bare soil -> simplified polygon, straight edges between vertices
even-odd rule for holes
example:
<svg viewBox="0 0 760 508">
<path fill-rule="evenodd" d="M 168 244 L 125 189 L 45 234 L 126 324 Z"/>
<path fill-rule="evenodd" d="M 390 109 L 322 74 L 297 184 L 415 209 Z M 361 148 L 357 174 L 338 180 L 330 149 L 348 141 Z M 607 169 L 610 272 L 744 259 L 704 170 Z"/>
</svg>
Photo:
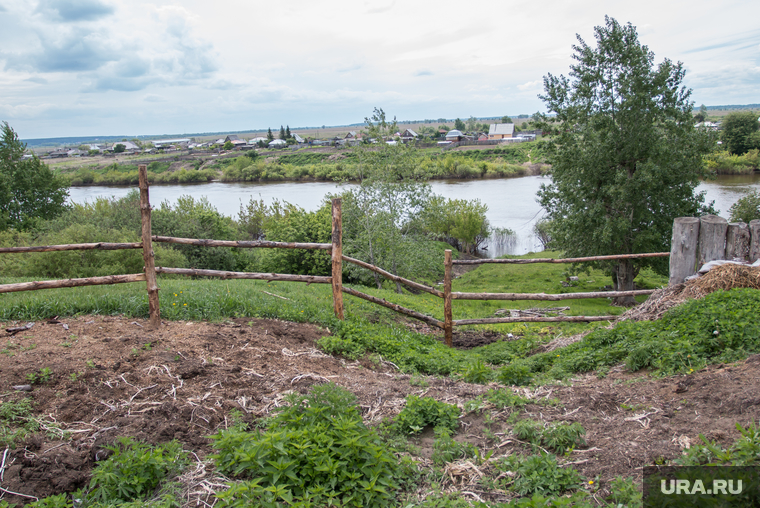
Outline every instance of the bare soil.
<svg viewBox="0 0 760 508">
<path fill-rule="evenodd" d="M 0 402 L 30 397 L 46 431 L 33 435 L 7 453 L 0 489 L 40 498 L 85 487 L 95 462 L 105 457 L 103 446 L 114 442 L 116 436 L 131 436 L 154 443 L 178 439 L 198 460 L 194 482 L 204 488 L 187 488 L 185 506 L 212 499 L 213 469 L 206 457 L 211 451 L 209 435 L 230 425 L 230 411 L 239 410 L 250 422 L 270 412 L 291 389 L 304 393 L 315 383 L 334 382 L 357 395 L 366 422 L 371 425 L 398 414 L 408 394 L 418 394 L 461 405 L 494 387 L 470 384 L 451 379 L 400 374 L 393 364 L 365 359 L 354 363 L 319 352 L 314 342 L 331 332 L 313 325 L 258 319 L 238 319 L 224 323 L 190 322 L 166 322 L 156 331 L 149 330 L 147 321 L 119 317 L 87 316 L 35 323 L 29 330 L 3 338 L 0 359 Z M 527 405 L 527 416 L 544 422 L 579 421 L 586 430 L 587 447 L 575 450 L 566 460 L 594 482 L 601 498 L 611 479 L 619 475 L 640 479 L 641 467 L 660 458 L 675 458 L 701 434 L 726 445 L 739 436 L 734 424 L 747 424 L 760 417 L 760 355 L 737 364 L 712 366 L 686 377 L 656 379 L 615 368 L 603 380 L 591 375 L 578 377 L 571 384 L 514 390 L 533 399 L 557 398 L 558 405 Z M 462 418 L 463 428 L 455 438 L 495 451 L 494 457 L 527 449 L 509 434 L 509 410 L 492 413 L 494 423 L 487 423 L 481 414 L 470 413 Z M 504 499 L 501 493 L 478 491 L 478 473 L 464 468 L 452 470 L 446 488 L 463 488 L 485 499 Z M 457 347 L 470 347 L 505 338 L 496 334 L 465 334 L 454 337 Z M 28 384 L 27 376 L 47 368 L 53 372 L 50 381 L 33 385 L 30 392 L 16 391 L 13 386 Z M 423 464 L 433 452 L 431 430 L 415 440 Z M 22 504 L 33 499 L 0 492 L 8 502 Z M 22 323 L 5 323 L 3 329 Z"/>
</svg>

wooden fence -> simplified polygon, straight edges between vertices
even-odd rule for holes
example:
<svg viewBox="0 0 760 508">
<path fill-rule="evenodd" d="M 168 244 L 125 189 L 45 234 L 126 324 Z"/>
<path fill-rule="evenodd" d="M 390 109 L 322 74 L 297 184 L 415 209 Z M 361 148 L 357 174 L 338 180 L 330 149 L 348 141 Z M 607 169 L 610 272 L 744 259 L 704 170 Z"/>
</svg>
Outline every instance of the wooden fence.
<svg viewBox="0 0 760 508">
<path fill-rule="evenodd" d="M 454 326 L 524 322 L 585 322 L 614 320 L 617 316 L 524 316 L 453 320 L 453 300 L 550 301 L 592 298 L 611 298 L 652 294 L 653 290 L 613 291 L 555 294 L 537 293 L 465 293 L 452 291 L 452 265 L 559 263 L 574 263 L 671 256 L 671 281 L 685 271 L 682 267 L 687 265 L 693 274 L 695 263 L 724 258 L 738 252 L 756 260 L 759 254 L 760 220 L 749 224 L 729 225 L 722 218 L 710 216 L 701 219 L 679 218 L 674 222 L 672 252 L 603 256 L 557 259 L 552 258 L 453 260 L 451 250 L 445 250 L 443 291 L 393 274 L 374 265 L 342 255 L 342 220 L 340 199 L 332 199 L 332 230 L 331 243 L 295 243 L 264 241 L 230 241 L 154 236 L 151 230 L 151 214 L 146 165 L 139 165 L 140 206 L 142 225 L 142 241 L 133 243 L 99 243 L 0 248 L 1 253 L 48 252 L 52 251 L 142 249 L 145 264 L 143 273 L 73 279 L 41 281 L 0 285 L 0 293 L 57 288 L 137 282 L 146 282 L 149 304 L 150 327 L 158 327 L 160 323 L 157 274 L 167 274 L 242 279 L 332 284 L 334 314 L 340 319 L 344 318 L 343 293 L 380 305 L 443 330 L 446 344 L 451 346 Z M 154 267 L 153 242 L 215 247 L 307 249 L 329 251 L 331 256 L 331 276 L 322 276 L 222 271 L 218 270 Z M 342 265 L 343 261 L 354 264 L 418 291 L 426 292 L 443 300 L 443 321 L 385 300 L 342 285 Z"/>
</svg>

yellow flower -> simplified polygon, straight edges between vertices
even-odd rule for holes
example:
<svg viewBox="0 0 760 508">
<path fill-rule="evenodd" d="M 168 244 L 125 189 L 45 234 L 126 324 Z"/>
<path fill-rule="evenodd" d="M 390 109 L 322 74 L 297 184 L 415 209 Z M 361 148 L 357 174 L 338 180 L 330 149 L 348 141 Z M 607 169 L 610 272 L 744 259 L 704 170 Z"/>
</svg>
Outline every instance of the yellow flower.
<svg viewBox="0 0 760 508">
<path fill-rule="evenodd" d="M 592 481 L 591 479 L 589 482 L 589 485 L 593 485 L 594 483 L 593 479 Z"/>
<path fill-rule="evenodd" d="M 172 305 L 176 305 L 176 302 L 172 304 Z"/>
<path fill-rule="evenodd" d="M 186 302 L 185 304 L 182 305 L 187 306 Z"/>
</svg>

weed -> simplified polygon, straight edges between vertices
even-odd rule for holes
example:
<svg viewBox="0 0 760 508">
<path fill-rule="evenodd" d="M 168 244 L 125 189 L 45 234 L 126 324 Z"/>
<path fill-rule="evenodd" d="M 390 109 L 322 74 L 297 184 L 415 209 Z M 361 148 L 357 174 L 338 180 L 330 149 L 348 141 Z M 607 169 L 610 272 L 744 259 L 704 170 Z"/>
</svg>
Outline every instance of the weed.
<svg viewBox="0 0 760 508">
<path fill-rule="evenodd" d="M 438 466 L 442 466 L 457 459 L 473 457 L 479 457 L 479 453 L 476 447 L 470 443 L 459 443 L 452 438 L 449 429 L 442 427 L 436 427 L 434 430 L 435 439 L 433 447 L 432 459 L 434 464 Z"/>
<path fill-rule="evenodd" d="M 406 405 L 396 418 L 394 424 L 397 431 L 408 434 L 421 432 L 426 426 L 430 425 L 434 427 L 443 427 L 453 433 L 459 428 L 459 421 L 460 411 L 457 406 L 437 401 L 431 397 L 420 397 L 413 395 L 409 395 L 406 399 Z"/>
<path fill-rule="evenodd" d="M 529 384 L 533 378 L 530 367 L 524 364 L 516 363 L 512 363 L 502 367 L 497 376 L 498 379 L 502 384 L 509 385 L 523 386 Z"/>
<path fill-rule="evenodd" d="M 53 376 L 52 371 L 49 367 L 45 367 L 36 372 L 28 373 L 26 376 L 26 380 L 31 384 L 43 384 L 51 381 Z"/>
<path fill-rule="evenodd" d="M 515 472 L 516 476 L 510 488 L 516 493 L 521 496 L 537 494 L 546 495 L 558 495 L 570 490 L 576 490 L 584 479 L 575 470 L 569 467 L 560 467 L 555 457 L 550 454 L 539 454 L 526 457 L 512 455 L 497 462 L 498 468 L 504 472 Z"/>
<path fill-rule="evenodd" d="M 85 362 L 86 367 L 92 369 L 96 368 L 96 365 L 94 361 L 95 360 L 89 359 Z"/>
<path fill-rule="evenodd" d="M 467 365 L 462 376 L 465 381 L 469 383 L 486 384 L 493 378 L 493 370 L 486 365 L 479 358 Z"/>
<path fill-rule="evenodd" d="M 76 382 L 80 376 L 81 376 L 85 373 L 81 372 L 73 372 L 69 374 L 69 378 L 71 382 Z"/>
<path fill-rule="evenodd" d="M 559 454 L 563 454 L 577 446 L 581 446 L 585 445 L 585 430 L 578 421 L 573 423 L 561 422 L 553 423 L 545 427 L 539 422 L 529 419 L 524 419 L 515 424 L 512 431 L 515 436 L 519 439 L 530 443 L 536 446 L 544 446 L 553 450 Z"/>
<path fill-rule="evenodd" d="M 136 501 L 146 499 L 148 495 L 154 494 L 158 486 L 168 478 L 177 475 L 187 461 L 180 442 L 175 441 L 153 446 L 129 438 L 121 437 L 117 444 L 105 447 L 113 453 L 107 460 L 100 462 L 93 472 L 87 501 L 110 503 L 117 501 Z"/>
<path fill-rule="evenodd" d="M 213 457 L 220 471 L 249 479 L 231 485 L 227 491 L 218 494 L 222 507 L 279 506 L 294 504 L 301 506 L 391 506 L 401 481 L 410 471 L 403 461 L 399 461 L 391 454 L 375 432 L 364 425 L 352 394 L 333 384 L 314 386 L 309 395 L 291 394 L 286 399 L 289 404 L 267 422 L 265 431 L 243 432 L 235 427 L 212 436 L 217 453 Z"/>
<path fill-rule="evenodd" d="M 424 378 L 420 376 L 412 376 L 410 380 L 409 381 L 409 385 L 412 386 L 423 387 L 427 387 L 430 385 L 428 381 Z"/>
<path fill-rule="evenodd" d="M 130 353 L 131 355 L 132 356 L 136 358 L 137 357 L 139 357 L 140 353 L 140 351 L 136 348 L 132 348 Z"/>
<path fill-rule="evenodd" d="M 613 506 L 624 506 L 628 508 L 641 508 L 643 504 L 642 499 L 642 494 L 639 488 L 634 482 L 632 478 L 623 478 L 618 476 L 610 482 L 610 488 L 611 492 L 607 500 L 611 502 Z"/>
<path fill-rule="evenodd" d="M 142 347 L 143 350 L 146 351 L 151 351 L 152 349 L 152 343 L 148 342 L 150 343 L 145 343 Z"/>
<path fill-rule="evenodd" d="M 40 427 L 39 422 L 32 418 L 32 406 L 31 399 L 24 398 L 17 401 L 7 401 L 0 403 L 0 445 L 4 445 L 8 447 L 13 447 L 15 442 L 23 439 L 29 434 L 38 431 Z"/>
</svg>

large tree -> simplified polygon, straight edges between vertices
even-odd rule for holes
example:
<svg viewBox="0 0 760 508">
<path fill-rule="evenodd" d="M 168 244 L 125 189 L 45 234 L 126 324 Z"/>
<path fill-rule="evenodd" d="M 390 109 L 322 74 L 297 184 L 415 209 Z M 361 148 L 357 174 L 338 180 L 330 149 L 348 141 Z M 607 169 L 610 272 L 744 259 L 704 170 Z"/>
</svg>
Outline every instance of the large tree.
<svg viewBox="0 0 760 508">
<path fill-rule="evenodd" d="M 760 129 L 759 114 L 755 112 L 733 112 L 726 115 L 721 124 L 722 131 L 721 136 L 726 144 L 728 151 L 737 155 L 742 155 L 750 150 L 760 148 Z"/>
<path fill-rule="evenodd" d="M 26 145 L 20 141 L 17 135 L 7 122 L 2 122 L 0 139 L 0 230 L 11 228 L 22 230 L 34 229 L 42 220 L 52 219 L 66 210 L 66 200 L 68 196 L 68 185 L 35 156 L 25 158 Z"/>
<path fill-rule="evenodd" d="M 541 129 L 555 133 L 551 141 L 552 183 L 543 186 L 537 195 L 551 222 L 552 244 L 571 257 L 668 251 L 674 217 L 697 215 L 704 211 L 704 195 L 694 193 L 700 179 L 705 173 L 702 157 L 713 145 L 708 132 L 694 128 L 690 90 L 682 86 L 684 72 L 682 64 L 666 59 L 655 66 L 653 53 L 639 42 L 635 27 L 606 17 L 604 26 L 595 27 L 596 47 L 590 46 L 578 35 L 569 77 L 548 75 L 544 79 L 545 94 L 539 96 L 554 116 L 537 114 Z M 616 289 L 633 290 L 635 277 L 643 266 L 649 265 L 662 272 L 667 270 L 666 260 L 621 260 L 604 266 L 611 271 Z M 619 305 L 634 304 L 632 297 L 616 299 Z"/>
</svg>

